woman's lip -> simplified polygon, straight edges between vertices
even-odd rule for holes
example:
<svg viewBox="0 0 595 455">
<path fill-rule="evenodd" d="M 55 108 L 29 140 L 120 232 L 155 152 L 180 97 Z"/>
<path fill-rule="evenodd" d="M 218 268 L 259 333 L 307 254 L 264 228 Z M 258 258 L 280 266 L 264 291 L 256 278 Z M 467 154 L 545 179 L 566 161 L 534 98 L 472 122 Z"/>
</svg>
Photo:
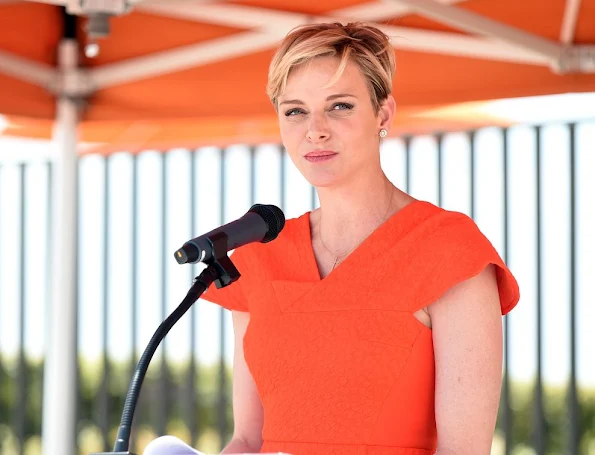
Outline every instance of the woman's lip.
<svg viewBox="0 0 595 455">
<path fill-rule="evenodd" d="M 317 151 L 311 152 L 305 155 L 305 157 L 320 157 L 334 155 L 338 153 L 331 150 L 319 150 L 321 151 Z"/>
<path fill-rule="evenodd" d="M 307 161 L 314 163 L 320 162 L 324 162 L 332 159 L 337 155 L 339 154 L 336 153 L 330 153 L 326 154 L 319 154 L 317 155 L 313 154 L 309 154 L 304 157 Z"/>
</svg>

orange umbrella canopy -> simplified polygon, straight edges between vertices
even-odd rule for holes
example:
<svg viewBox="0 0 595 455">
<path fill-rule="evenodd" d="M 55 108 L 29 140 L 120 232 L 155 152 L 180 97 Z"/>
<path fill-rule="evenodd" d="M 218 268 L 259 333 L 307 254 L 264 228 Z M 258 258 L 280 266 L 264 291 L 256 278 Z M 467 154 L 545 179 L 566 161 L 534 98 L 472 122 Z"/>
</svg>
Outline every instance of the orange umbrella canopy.
<svg viewBox="0 0 595 455">
<path fill-rule="evenodd" d="M 277 140 L 276 115 L 264 92 L 269 62 L 277 44 L 290 29 L 302 23 L 337 20 L 343 22 L 358 20 L 379 25 L 391 38 L 397 52 L 397 71 L 393 87 L 400 111 L 395 122 L 395 132 L 414 132 L 470 126 L 485 119 L 431 115 L 437 108 L 456 103 L 514 97 L 595 90 L 595 0 L 397 0 L 385 1 L 339 0 L 245 0 L 229 1 L 155 0 L 118 1 L 127 9 L 111 17 L 109 35 L 98 40 L 99 54 L 92 58 L 85 55 L 85 46 L 90 43 L 86 15 L 78 0 L 37 2 L 0 0 L 0 113 L 6 118 L 4 134 L 49 137 L 56 112 L 56 97 L 63 93 L 80 99 L 81 117 L 80 133 L 82 141 L 107 143 L 116 148 L 188 145 Z M 63 6 L 77 17 L 76 29 L 80 45 L 79 68 L 59 70 L 57 48 L 64 33 Z"/>
</svg>

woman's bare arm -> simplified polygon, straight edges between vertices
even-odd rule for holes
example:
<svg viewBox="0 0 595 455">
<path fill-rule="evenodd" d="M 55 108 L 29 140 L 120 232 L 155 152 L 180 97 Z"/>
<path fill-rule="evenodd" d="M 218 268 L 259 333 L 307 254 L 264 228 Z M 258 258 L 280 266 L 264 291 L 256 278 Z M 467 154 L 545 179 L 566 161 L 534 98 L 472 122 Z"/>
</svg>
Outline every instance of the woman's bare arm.
<svg viewBox="0 0 595 455">
<path fill-rule="evenodd" d="M 502 368 L 502 319 L 494 266 L 489 266 L 478 275 L 452 288 L 442 297 L 429 307 L 432 325 L 436 367 L 436 418 L 438 437 L 438 455 L 489 455 L 495 427 L 500 396 Z"/>
<path fill-rule="evenodd" d="M 233 389 L 233 403 L 234 431 L 232 441 L 223 449 L 222 454 L 253 453 L 258 453 L 262 445 L 263 411 L 262 404 L 253 379 L 245 361 L 243 347 L 243 340 L 250 318 L 249 313 L 232 311 L 235 341 L 234 354 Z"/>
</svg>

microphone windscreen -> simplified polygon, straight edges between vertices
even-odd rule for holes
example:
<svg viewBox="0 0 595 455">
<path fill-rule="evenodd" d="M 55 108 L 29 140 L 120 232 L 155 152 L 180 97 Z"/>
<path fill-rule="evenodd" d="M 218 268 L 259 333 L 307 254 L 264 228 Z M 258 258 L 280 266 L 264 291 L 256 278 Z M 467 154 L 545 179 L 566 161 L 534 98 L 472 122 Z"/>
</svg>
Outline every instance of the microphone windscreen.
<svg viewBox="0 0 595 455">
<path fill-rule="evenodd" d="M 285 224 L 285 217 L 283 211 L 275 205 L 270 205 L 256 204 L 251 207 L 249 211 L 260 215 L 264 220 L 268 227 L 267 232 L 261 242 L 266 243 L 275 239 L 283 229 Z"/>
</svg>

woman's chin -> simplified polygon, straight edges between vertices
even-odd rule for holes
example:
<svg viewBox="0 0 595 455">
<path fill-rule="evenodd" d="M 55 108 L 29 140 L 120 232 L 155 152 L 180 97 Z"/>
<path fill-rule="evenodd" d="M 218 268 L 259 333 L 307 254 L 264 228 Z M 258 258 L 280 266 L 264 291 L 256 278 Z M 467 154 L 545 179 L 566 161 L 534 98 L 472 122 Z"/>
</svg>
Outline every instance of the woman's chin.
<svg viewBox="0 0 595 455">
<path fill-rule="evenodd" d="M 315 188 L 328 188 L 333 186 L 337 184 L 337 180 L 336 176 L 306 176 L 306 180 Z"/>
</svg>

